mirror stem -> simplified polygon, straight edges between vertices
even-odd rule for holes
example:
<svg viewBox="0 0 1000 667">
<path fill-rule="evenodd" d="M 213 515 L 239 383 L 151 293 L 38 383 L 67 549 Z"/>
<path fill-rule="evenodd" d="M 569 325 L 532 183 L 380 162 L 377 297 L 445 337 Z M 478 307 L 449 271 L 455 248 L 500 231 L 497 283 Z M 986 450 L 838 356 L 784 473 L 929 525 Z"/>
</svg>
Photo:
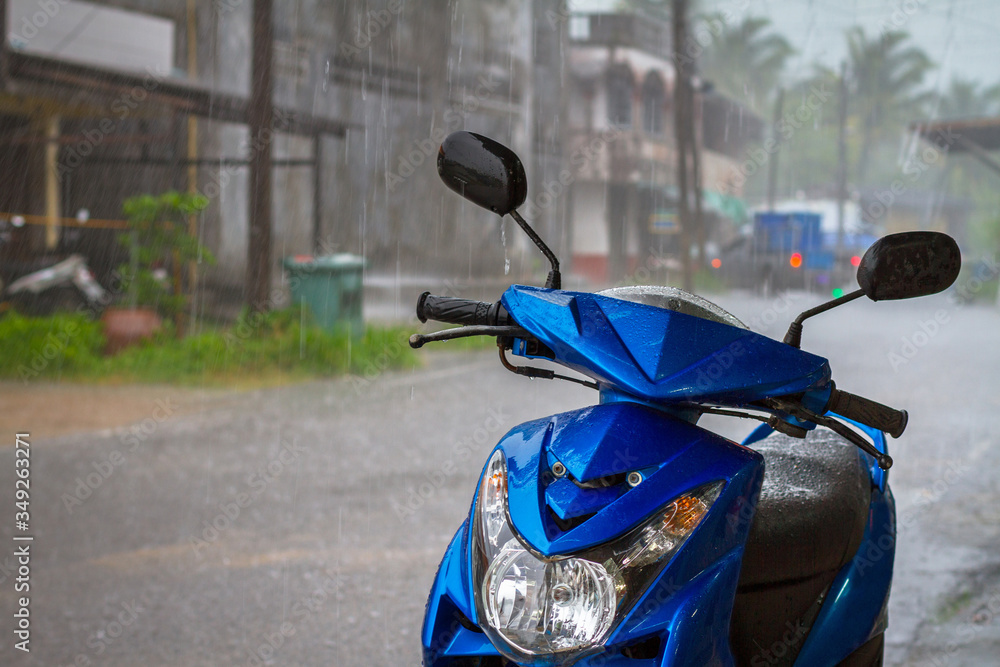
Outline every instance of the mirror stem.
<svg viewBox="0 0 1000 667">
<path fill-rule="evenodd" d="M 549 261 L 552 268 L 548 275 L 545 288 L 550 289 L 561 289 L 561 277 L 558 260 L 555 255 L 540 237 L 520 215 L 516 210 L 511 210 L 510 214 L 529 237 L 541 251 Z"/>
<path fill-rule="evenodd" d="M 864 295 L 864 290 L 860 289 L 844 295 L 838 298 L 824 303 L 803 312 L 791 323 L 785 336 L 783 342 L 796 348 L 800 348 L 802 328 L 802 324 L 804 320 L 843 304 L 854 300 Z"/>
</svg>

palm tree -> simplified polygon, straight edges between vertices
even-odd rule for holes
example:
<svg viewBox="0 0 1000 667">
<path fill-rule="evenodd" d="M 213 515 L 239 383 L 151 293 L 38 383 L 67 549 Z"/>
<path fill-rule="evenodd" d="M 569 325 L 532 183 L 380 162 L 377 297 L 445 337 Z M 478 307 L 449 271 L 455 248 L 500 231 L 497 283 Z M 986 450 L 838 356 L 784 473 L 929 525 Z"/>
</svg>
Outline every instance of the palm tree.
<svg viewBox="0 0 1000 667">
<path fill-rule="evenodd" d="M 951 81 L 948 91 L 938 97 L 935 116 L 945 119 L 963 118 L 989 116 L 994 115 L 1000 105 L 1000 83 L 986 88 L 981 88 L 978 82 L 955 76 Z"/>
<path fill-rule="evenodd" d="M 907 45 L 908 34 L 901 31 L 891 31 L 869 38 L 861 27 L 854 27 L 847 32 L 848 55 L 855 111 L 860 118 L 862 129 L 862 143 L 856 175 L 859 183 L 863 182 L 868 168 L 872 146 L 883 127 L 903 121 L 928 99 L 928 94 L 917 92 L 926 74 L 933 66 L 932 60 L 919 47 Z"/>
<path fill-rule="evenodd" d="M 747 104 L 752 109 L 764 111 L 778 86 L 787 60 L 794 53 L 794 49 L 784 37 L 771 31 L 771 21 L 763 17 L 745 17 L 741 23 L 729 26 L 722 13 L 706 15 L 704 25 L 713 37 L 701 60 L 701 70 L 706 78 L 713 82 L 718 89 Z"/>
</svg>

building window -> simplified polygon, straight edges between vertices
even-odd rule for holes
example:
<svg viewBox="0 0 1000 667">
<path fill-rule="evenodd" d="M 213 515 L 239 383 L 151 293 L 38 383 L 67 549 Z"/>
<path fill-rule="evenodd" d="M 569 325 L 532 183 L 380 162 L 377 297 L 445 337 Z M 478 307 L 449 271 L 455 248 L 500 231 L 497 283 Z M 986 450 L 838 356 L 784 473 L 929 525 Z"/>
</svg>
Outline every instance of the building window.
<svg viewBox="0 0 1000 667">
<path fill-rule="evenodd" d="M 625 67 L 616 67 L 608 71 L 607 95 L 608 117 L 609 123 L 613 126 L 629 128 L 632 123 L 632 112 L 633 80 L 631 72 Z"/>
<path fill-rule="evenodd" d="M 585 41 L 590 39 L 590 17 L 586 15 L 572 15 L 569 21 L 569 36 L 571 40 Z"/>
<path fill-rule="evenodd" d="M 663 133 L 663 115 L 665 103 L 665 88 L 661 78 L 656 72 L 651 72 L 646 77 L 642 88 L 643 111 L 643 128 L 646 133 L 658 135 Z"/>
</svg>

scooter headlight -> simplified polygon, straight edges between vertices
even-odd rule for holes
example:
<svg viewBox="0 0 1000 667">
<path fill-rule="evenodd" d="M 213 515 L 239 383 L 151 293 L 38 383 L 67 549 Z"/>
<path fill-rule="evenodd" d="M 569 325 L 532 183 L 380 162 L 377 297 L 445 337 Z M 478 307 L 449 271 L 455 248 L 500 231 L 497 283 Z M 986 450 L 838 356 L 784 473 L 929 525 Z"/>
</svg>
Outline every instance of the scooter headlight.
<svg viewBox="0 0 1000 667">
<path fill-rule="evenodd" d="M 540 560 L 525 549 L 515 538 L 507 543 L 487 570 L 482 587 L 486 623 L 511 647 L 528 654 L 552 653 L 590 648 L 603 638 L 612 625 L 617 602 L 613 579 L 601 564 L 578 558 L 549 561 Z"/>
<path fill-rule="evenodd" d="M 564 664 L 599 649 L 616 625 L 699 524 L 722 489 L 722 481 L 706 485 L 673 500 L 636 529 L 618 539 L 572 557 L 544 557 L 525 545 L 514 532 L 508 517 L 506 459 L 499 449 L 490 459 L 479 490 L 474 527 L 475 546 L 473 568 L 477 609 L 484 631 L 499 651 L 519 664 Z"/>
</svg>

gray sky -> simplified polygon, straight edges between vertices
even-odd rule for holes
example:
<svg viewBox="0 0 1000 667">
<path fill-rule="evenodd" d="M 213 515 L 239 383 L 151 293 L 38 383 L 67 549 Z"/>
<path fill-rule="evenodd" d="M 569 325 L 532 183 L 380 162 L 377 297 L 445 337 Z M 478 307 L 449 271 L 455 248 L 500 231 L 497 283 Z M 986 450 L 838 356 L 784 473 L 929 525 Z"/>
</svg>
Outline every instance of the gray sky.
<svg viewBox="0 0 1000 667">
<path fill-rule="evenodd" d="M 939 67 L 930 74 L 926 84 L 932 89 L 944 89 L 953 75 L 976 80 L 986 85 L 1000 82 L 1000 0 L 789 0 L 694 0 L 694 4 L 704 10 L 728 10 L 738 14 L 767 16 L 798 52 L 789 69 L 789 74 L 795 78 L 797 69 L 805 73 L 812 63 L 818 61 L 835 69 L 846 54 L 844 31 L 854 25 L 861 25 L 869 35 L 878 33 L 883 23 L 891 21 L 894 14 L 901 30 L 908 31 Z M 615 0 L 568 0 L 573 11 L 607 11 L 615 6 Z"/>
</svg>

